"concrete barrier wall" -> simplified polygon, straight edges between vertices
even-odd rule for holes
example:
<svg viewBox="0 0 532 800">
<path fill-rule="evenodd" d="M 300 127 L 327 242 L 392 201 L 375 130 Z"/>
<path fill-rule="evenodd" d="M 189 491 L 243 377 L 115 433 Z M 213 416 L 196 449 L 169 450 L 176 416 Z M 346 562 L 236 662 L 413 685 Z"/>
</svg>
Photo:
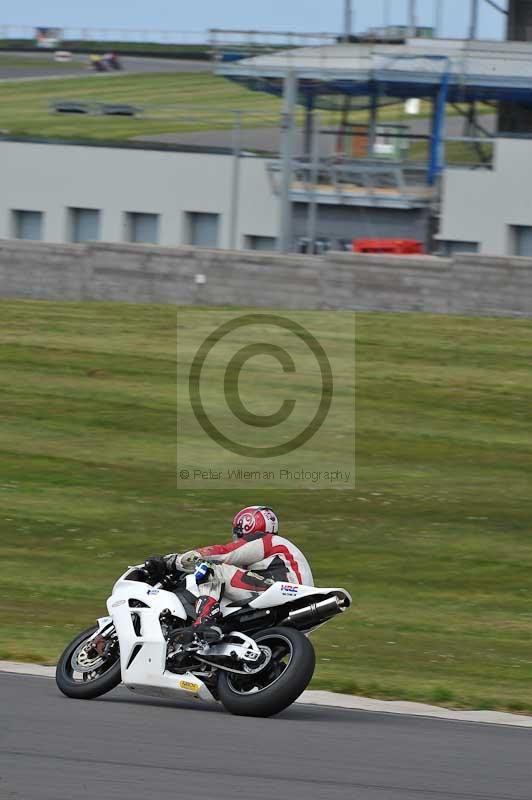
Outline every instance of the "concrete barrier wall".
<svg viewBox="0 0 532 800">
<path fill-rule="evenodd" d="M 199 305 L 227 305 L 303 309 L 344 309 L 403 312 L 414 311 L 479 315 L 532 316 L 532 259 L 459 255 L 454 258 L 365 256 L 334 252 L 324 257 L 286 256 L 260 253 L 118 244 L 55 245 L 39 242 L 0 240 L 0 297 L 69 300 L 101 300 Z"/>
</svg>

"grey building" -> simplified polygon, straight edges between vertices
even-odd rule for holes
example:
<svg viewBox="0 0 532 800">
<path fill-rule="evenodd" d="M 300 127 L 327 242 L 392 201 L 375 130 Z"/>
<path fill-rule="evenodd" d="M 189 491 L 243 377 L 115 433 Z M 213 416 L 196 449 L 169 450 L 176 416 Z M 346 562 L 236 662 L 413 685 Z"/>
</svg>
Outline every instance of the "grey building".
<svg viewBox="0 0 532 800">
<path fill-rule="evenodd" d="M 496 142 L 492 169 L 475 170 L 463 168 L 447 169 L 444 174 L 440 232 L 439 236 L 444 254 L 452 254 L 459 251 L 477 252 L 484 255 L 509 255 L 532 256 L 532 139 L 506 139 L 498 138 Z"/>
<path fill-rule="evenodd" d="M 470 167 L 444 167 L 445 109 L 451 103 L 473 106 L 467 124 L 479 133 L 473 105 L 487 98 L 506 103 L 510 113 L 515 102 L 532 104 L 532 42 L 475 42 L 411 40 L 402 45 L 347 44 L 279 52 L 221 67 L 219 72 L 246 85 L 283 96 L 280 157 L 261 155 L 243 145 L 220 147 L 165 146 L 152 142 L 117 146 L 21 142 L 0 137 L 0 237 L 74 243 L 96 241 L 175 245 L 241 250 L 300 250 L 312 239 L 318 249 L 347 249 L 355 238 L 407 238 L 423 240 L 429 246 L 434 237 L 445 254 L 463 251 L 497 254 L 532 254 L 532 142 L 527 131 L 488 131 L 478 146 L 493 147 L 494 157 Z M 432 111 L 427 134 L 414 134 L 428 146 L 428 163 L 382 151 L 390 144 L 379 140 L 379 115 L 389 99 L 400 101 L 415 97 L 429 99 Z M 320 132 L 311 108 L 340 110 L 348 102 L 368 111 L 369 122 L 362 134 L 362 149 L 355 124 L 342 123 L 339 128 Z M 295 111 L 303 104 L 305 124 L 299 150 Z M 476 142 L 478 138 L 454 136 L 455 143 Z M 399 143 L 413 134 L 409 131 L 395 134 Z"/>
<path fill-rule="evenodd" d="M 0 187 L 0 237 L 61 242 L 95 241 L 149 243 L 171 246 L 188 244 L 215 248 L 256 249 L 274 249 L 278 225 L 278 203 L 269 176 L 266 158 L 240 157 L 237 202 L 232 201 L 235 176 L 234 158 L 229 154 L 202 152 L 159 151 L 147 145 L 146 149 L 11 141 L 3 140 L 0 144 L 0 161 L 3 165 Z"/>
</svg>

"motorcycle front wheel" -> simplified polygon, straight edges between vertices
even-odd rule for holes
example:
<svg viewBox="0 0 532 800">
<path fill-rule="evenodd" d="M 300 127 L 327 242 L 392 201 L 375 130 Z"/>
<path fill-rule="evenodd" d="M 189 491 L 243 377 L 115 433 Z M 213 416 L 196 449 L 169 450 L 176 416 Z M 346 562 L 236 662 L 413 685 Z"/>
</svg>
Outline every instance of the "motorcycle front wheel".
<svg viewBox="0 0 532 800">
<path fill-rule="evenodd" d="M 80 633 L 66 648 L 59 659 L 56 670 L 56 683 L 61 692 L 69 697 L 79 699 L 93 699 L 106 693 L 118 686 L 121 681 L 121 672 L 118 642 L 109 636 L 110 646 L 105 648 L 107 652 L 99 652 L 90 639 L 98 630 L 96 625 Z"/>
<path fill-rule="evenodd" d="M 313 647 L 308 638 L 297 629 L 286 627 L 276 627 L 257 633 L 252 637 L 269 658 L 265 668 L 256 674 L 244 675 L 220 671 L 218 678 L 218 692 L 220 700 L 229 713 L 246 716 L 267 717 L 277 714 L 289 706 L 300 696 L 311 680 L 315 666 L 315 655 Z"/>
</svg>

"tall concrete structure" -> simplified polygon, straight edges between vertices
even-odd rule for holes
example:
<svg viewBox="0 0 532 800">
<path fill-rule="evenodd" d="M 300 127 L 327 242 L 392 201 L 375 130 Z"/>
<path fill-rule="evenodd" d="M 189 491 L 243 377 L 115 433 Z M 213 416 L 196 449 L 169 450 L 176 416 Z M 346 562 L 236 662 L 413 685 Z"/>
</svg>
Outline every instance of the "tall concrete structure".
<svg viewBox="0 0 532 800">
<path fill-rule="evenodd" d="M 532 41 L 532 0 L 510 0 L 508 10 L 507 39 L 511 41 Z"/>
<path fill-rule="evenodd" d="M 353 5 L 352 7 L 353 0 L 344 0 L 343 39 L 343 40 L 348 42 L 352 34 L 353 22 Z"/>
</svg>

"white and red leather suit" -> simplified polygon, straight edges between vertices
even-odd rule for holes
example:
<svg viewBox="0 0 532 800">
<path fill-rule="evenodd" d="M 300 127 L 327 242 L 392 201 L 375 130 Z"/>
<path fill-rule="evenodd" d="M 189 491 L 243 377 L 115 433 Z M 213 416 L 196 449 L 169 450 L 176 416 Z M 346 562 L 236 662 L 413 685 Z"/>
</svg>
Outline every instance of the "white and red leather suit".
<svg viewBox="0 0 532 800">
<path fill-rule="evenodd" d="M 238 540 L 229 543 L 202 547 L 181 555 L 172 554 L 165 557 L 170 567 L 173 563 L 177 566 L 192 565 L 199 559 L 205 559 L 213 568 L 206 581 L 199 584 L 200 598 L 197 623 L 219 612 L 218 605 L 221 596 L 235 604 L 243 605 L 271 586 L 273 581 L 282 581 L 297 584 L 313 585 L 313 577 L 309 563 L 300 549 L 287 539 L 277 534 L 277 521 L 275 514 L 274 532 L 267 532 L 268 519 L 263 520 L 262 507 L 248 507 L 259 511 L 252 511 L 256 522 L 248 527 L 263 527 L 267 530 L 240 531 Z M 245 508 L 240 514 L 245 516 Z"/>
</svg>

